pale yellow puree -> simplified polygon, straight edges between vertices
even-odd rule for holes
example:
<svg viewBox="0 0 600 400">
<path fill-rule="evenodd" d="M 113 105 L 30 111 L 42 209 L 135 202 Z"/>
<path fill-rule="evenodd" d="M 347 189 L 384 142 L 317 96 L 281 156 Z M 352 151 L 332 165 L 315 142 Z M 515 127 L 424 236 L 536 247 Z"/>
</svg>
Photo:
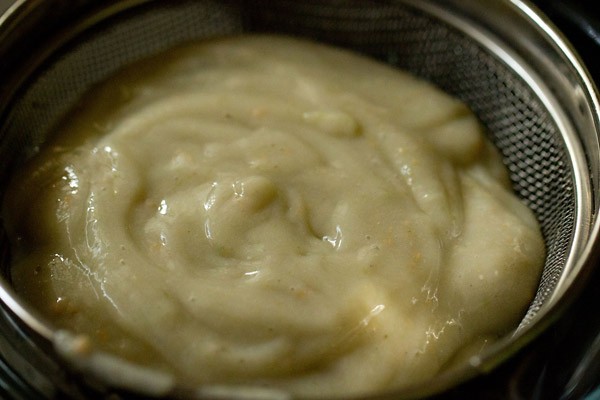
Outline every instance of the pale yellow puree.
<svg viewBox="0 0 600 400">
<path fill-rule="evenodd" d="M 485 140 L 481 126 L 465 105 L 410 75 L 354 54 L 308 42 L 273 36 L 243 36 L 187 45 L 131 66 L 92 90 L 58 127 L 56 136 L 14 179 L 4 206 L 14 244 L 13 286 L 57 326 L 88 336 L 93 346 L 169 373 L 185 384 L 258 384 L 306 395 L 350 395 L 408 386 L 432 378 L 467 345 L 479 351 L 517 326 L 536 289 L 545 254 L 544 245 L 534 214 L 513 195 L 501 159 Z"/>
</svg>

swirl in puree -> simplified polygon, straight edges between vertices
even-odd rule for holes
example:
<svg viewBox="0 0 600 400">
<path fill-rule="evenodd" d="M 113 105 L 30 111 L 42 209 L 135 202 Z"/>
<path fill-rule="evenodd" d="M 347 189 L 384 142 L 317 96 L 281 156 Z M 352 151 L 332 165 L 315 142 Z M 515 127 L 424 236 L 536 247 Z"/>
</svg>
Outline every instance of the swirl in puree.
<svg viewBox="0 0 600 400">
<path fill-rule="evenodd" d="M 431 379 L 467 347 L 480 349 L 516 327 L 535 292 L 546 251 L 535 216 L 512 193 L 502 160 L 485 138 L 480 124 L 466 106 L 429 84 L 396 69 L 346 51 L 292 38 L 259 35 L 228 38 L 186 45 L 130 66 L 95 88 L 64 118 L 52 140 L 17 174 L 5 200 L 5 213 L 14 240 L 12 277 L 16 290 L 57 327 L 85 335 L 93 347 L 168 373 L 186 385 L 217 384 L 257 384 L 303 395 L 351 395 L 404 387 Z"/>
</svg>

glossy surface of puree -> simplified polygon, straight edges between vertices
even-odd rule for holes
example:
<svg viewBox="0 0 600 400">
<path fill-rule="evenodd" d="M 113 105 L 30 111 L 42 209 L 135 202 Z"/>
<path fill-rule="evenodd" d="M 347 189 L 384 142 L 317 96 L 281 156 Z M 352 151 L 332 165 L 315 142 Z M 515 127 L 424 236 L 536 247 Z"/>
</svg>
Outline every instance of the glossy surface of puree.
<svg viewBox="0 0 600 400">
<path fill-rule="evenodd" d="M 354 54 L 313 43 L 273 36 L 245 36 L 192 44 L 133 65 L 91 91 L 57 129 L 56 137 L 16 176 L 4 205 L 14 243 L 13 281 L 17 290 L 57 326 L 88 336 L 93 346 L 169 373 L 185 384 L 260 384 L 305 395 L 350 395 L 407 386 L 432 378 L 466 346 L 479 352 L 495 338 L 515 328 L 534 294 L 544 259 L 544 244 L 533 214 L 512 194 L 501 160 L 484 138 L 482 129 L 467 107 L 424 82 L 392 68 Z"/>
</svg>

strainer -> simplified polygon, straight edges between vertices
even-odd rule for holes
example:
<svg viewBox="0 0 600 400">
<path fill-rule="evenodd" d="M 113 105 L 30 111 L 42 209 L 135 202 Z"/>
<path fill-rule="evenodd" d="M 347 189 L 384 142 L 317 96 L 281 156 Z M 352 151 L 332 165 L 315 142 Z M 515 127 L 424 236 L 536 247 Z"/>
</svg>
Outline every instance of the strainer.
<svg viewBox="0 0 600 400">
<path fill-rule="evenodd" d="M 593 83 L 568 43 L 532 5 L 519 0 L 476 1 L 392 0 L 255 0 L 158 1 L 146 0 L 20 0 L 0 20 L 0 162 L 1 192 L 8 176 L 44 142 L 52 127 L 88 88 L 126 64 L 186 41 L 245 32 L 276 32 L 309 38 L 358 51 L 409 71 L 428 80 L 467 103 L 488 130 L 491 141 L 498 147 L 510 172 L 514 190 L 537 215 L 546 242 L 547 258 L 537 293 L 517 330 L 462 367 L 444 373 L 432 383 L 389 395 L 393 398 L 429 396 L 476 375 L 489 371 L 517 351 L 555 320 L 584 284 L 596 252 L 598 196 L 600 166 L 598 101 Z M 116 373 L 63 359 L 56 352 L 58 336 L 51 326 L 11 289 L 9 245 L 3 228 L 0 232 L 1 278 L 0 351 L 13 382 L 29 399 L 34 393 L 48 398 L 64 392 L 74 397 L 115 393 L 193 397 L 252 397 L 287 398 L 285 393 L 266 391 L 239 391 L 213 387 L 190 390 L 175 387 L 142 369 L 124 379 Z"/>
</svg>

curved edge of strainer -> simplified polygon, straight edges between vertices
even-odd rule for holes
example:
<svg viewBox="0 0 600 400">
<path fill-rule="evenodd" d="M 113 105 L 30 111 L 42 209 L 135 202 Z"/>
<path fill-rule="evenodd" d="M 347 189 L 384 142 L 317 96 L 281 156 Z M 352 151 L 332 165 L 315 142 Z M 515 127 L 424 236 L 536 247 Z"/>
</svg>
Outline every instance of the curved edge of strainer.
<svg viewBox="0 0 600 400">
<path fill-rule="evenodd" d="M 575 88 L 570 100 L 572 111 L 580 117 L 576 126 L 572 115 L 568 115 L 561 109 L 564 105 L 545 81 L 530 65 L 530 61 L 518 54 L 494 31 L 481 36 L 481 29 L 486 30 L 491 26 L 480 22 L 477 27 L 466 23 L 464 19 L 448 14 L 448 10 L 434 1 L 418 2 L 408 1 L 442 17 L 459 30 L 465 31 L 471 36 L 479 37 L 481 44 L 496 54 L 521 75 L 535 91 L 554 118 L 561 132 L 574 166 L 573 177 L 576 184 L 576 229 L 571 241 L 569 259 L 565 266 L 565 270 L 551 295 L 531 321 L 491 346 L 483 353 L 470 359 L 469 365 L 444 373 L 427 388 L 417 387 L 407 391 L 408 398 L 417 398 L 438 393 L 478 375 L 487 374 L 528 345 L 550 326 L 556 322 L 581 293 L 600 258 L 600 221 L 598 217 L 600 210 L 600 104 L 598 88 L 575 48 L 543 12 L 526 0 L 504 0 L 507 4 L 543 38 L 545 42 L 568 67 L 568 71 L 558 69 L 554 72 L 564 78 L 563 85 Z M 474 6 L 476 14 L 485 12 L 488 2 L 482 2 Z M 538 54 L 539 62 L 549 63 L 548 55 Z M 526 43 L 530 50 L 533 43 Z M 555 65 L 547 64 L 550 70 Z M 461 2 L 452 0 L 452 4 Z"/>
</svg>

